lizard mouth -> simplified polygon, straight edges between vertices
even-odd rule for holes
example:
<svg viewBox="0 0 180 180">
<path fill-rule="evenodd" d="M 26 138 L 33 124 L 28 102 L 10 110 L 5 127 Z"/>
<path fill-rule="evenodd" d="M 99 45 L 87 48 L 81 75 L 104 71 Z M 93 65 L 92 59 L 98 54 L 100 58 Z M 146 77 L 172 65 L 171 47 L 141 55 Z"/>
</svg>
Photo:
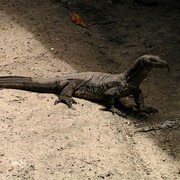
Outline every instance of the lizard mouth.
<svg viewBox="0 0 180 180">
<path fill-rule="evenodd" d="M 157 67 L 163 68 L 167 68 L 168 72 L 170 72 L 170 68 L 168 64 L 165 60 L 161 60 L 157 65 Z"/>
<path fill-rule="evenodd" d="M 170 68 L 168 64 L 167 63 L 166 67 L 168 70 L 168 72 L 170 72 Z"/>
</svg>

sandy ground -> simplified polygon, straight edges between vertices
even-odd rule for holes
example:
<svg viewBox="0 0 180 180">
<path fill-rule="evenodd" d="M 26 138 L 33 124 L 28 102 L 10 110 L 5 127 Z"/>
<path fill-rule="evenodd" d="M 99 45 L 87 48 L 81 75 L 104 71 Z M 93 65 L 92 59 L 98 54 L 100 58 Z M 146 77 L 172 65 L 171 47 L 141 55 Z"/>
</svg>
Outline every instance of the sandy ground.
<svg viewBox="0 0 180 180">
<path fill-rule="evenodd" d="M 139 56 L 150 53 L 158 55 L 167 60 L 171 68 L 171 74 L 164 70 L 153 70 L 142 86 L 146 98 L 145 101 L 147 105 L 152 105 L 158 109 L 159 113 L 146 119 L 135 117 L 129 113 L 127 120 L 102 110 L 102 105 L 79 99 L 75 100 L 79 103 L 69 110 L 64 104 L 52 105 L 57 97 L 52 94 L 41 94 L 15 90 L 0 90 L 1 103 L 0 108 L 0 137 L 1 141 L 0 150 L 0 180 L 16 180 L 33 179 L 37 180 L 82 179 L 126 179 L 135 180 L 139 179 L 154 180 L 170 180 L 180 179 L 180 137 L 179 120 L 180 114 L 179 110 L 180 104 L 179 86 L 180 72 L 180 25 L 179 2 L 173 1 L 161 1 L 157 7 L 147 7 L 139 5 L 133 5 L 131 1 L 123 1 L 119 4 L 114 5 L 106 1 L 70 1 L 69 5 L 59 2 L 38 0 L 34 1 L 28 0 L 0 0 L 0 75 L 19 75 L 37 77 L 53 77 L 74 72 L 89 71 L 97 71 L 115 73 L 123 72 Z M 85 29 L 72 23 L 70 15 L 74 10 L 91 25 L 91 29 Z M 134 133 L 140 128 L 145 128 L 168 122 L 176 123 L 176 126 L 145 132 Z M 107 24 L 112 21 L 116 21 L 111 24 Z"/>
</svg>

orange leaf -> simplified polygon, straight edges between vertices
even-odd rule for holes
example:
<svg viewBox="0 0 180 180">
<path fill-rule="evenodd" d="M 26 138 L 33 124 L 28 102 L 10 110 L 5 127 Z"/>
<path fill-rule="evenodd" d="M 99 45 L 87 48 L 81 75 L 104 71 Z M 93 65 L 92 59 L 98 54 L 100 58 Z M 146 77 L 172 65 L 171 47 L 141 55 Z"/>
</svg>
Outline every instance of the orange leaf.
<svg viewBox="0 0 180 180">
<path fill-rule="evenodd" d="M 72 22 L 85 28 L 90 28 L 90 25 L 89 25 L 82 19 L 81 18 L 77 13 L 73 12 L 72 15 L 71 20 L 72 18 Z"/>
</svg>

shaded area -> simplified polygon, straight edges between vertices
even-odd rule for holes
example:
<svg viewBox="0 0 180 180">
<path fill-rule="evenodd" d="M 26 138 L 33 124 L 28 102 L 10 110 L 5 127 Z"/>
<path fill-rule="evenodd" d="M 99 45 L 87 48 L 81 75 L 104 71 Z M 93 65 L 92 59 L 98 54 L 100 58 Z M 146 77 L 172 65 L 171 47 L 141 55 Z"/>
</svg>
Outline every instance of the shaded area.
<svg viewBox="0 0 180 180">
<path fill-rule="evenodd" d="M 179 2 L 171 2 L 167 1 L 159 3 L 158 7 L 146 7 L 139 5 L 133 5 L 131 1 L 123 1 L 119 4 L 108 4 L 108 2 L 100 1 L 90 2 L 92 1 L 83 1 L 78 3 L 64 4 L 53 1 L 25 1 L 21 0 L 17 1 L 4 1 L 0 5 L 1 11 L 10 16 L 11 20 L 25 28 L 35 36 L 37 40 L 41 42 L 48 50 L 55 49 L 52 53 L 62 61 L 65 61 L 78 71 L 104 71 L 113 73 L 117 73 L 121 70 L 125 69 L 138 57 L 143 54 L 151 53 L 159 55 L 168 61 L 171 68 L 171 74 L 167 75 L 165 71 L 159 72 L 154 70 L 143 85 L 146 98 L 146 104 L 155 105 L 160 111 L 159 115 L 151 116 L 148 121 L 139 122 L 139 126 L 146 126 L 150 123 L 155 123 L 171 119 L 179 121 L 179 108 L 180 102 L 179 88 L 180 68 L 179 70 L 180 44 L 180 15 L 178 10 L 180 6 Z M 172 130 L 159 131 L 151 136 L 158 141 L 159 146 L 165 150 L 176 158 L 180 159 L 180 149 L 179 145 L 180 137 L 179 129 Z M 88 30 L 75 25 L 71 22 L 70 15 L 71 11 L 76 11 L 93 26 Z M 115 23 L 102 25 L 104 23 L 114 21 Z M 169 148 L 171 149 L 170 153 Z"/>
<path fill-rule="evenodd" d="M 93 69 L 95 71 L 101 71 L 100 64 L 104 62 L 104 58 L 102 53 L 99 53 L 99 45 L 101 45 L 102 38 L 100 34 L 95 35 L 97 31 L 92 28 L 92 30 L 87 30 L 75 25 L 71 21 L 71 16 L 72 11 L 61 3 L 57 3 L 54 1 L 27 1 L 25 2 L 20 0 L 18 1 L 4 1 L 1 4 L 1 11 L 10 16 L 11 21 L 15 22 L 25 28 L 30 32 L 49 50 L 54 49 L 54 55 L 63 61 L 65 61 L 72 66 L 78 71 L 84 71 Z M 90 63 L 87 62 L 94 62 L 94 66 L 90 68 Z M 98 43 L 93 40 L 94 37 L 98 39 Z M 83 63 L 86 62 L 86 65 Z M 92 54 L 94 55 L 92 58 Z"/>
</svg>

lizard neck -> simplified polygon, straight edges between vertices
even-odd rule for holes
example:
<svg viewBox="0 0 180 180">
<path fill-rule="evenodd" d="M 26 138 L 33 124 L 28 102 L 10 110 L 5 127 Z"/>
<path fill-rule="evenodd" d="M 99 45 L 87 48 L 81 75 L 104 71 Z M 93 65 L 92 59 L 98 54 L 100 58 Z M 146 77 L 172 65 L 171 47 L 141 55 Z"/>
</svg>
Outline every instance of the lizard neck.
<svg viewBox="0 0 180 180">
<path fill-rule="evenodd" d="M 141 59 L 137 59 L 139 60 L 136 60 L 134 64 L 128 69 L 124 72 L 124 73 L 126 80 L 127 83 L 130 84 L 137 86 L 139 86 L 141 82 L 145 79 L 152 68 L 153 67 L 148 67 L 143 63 Z"/>
</svg>

